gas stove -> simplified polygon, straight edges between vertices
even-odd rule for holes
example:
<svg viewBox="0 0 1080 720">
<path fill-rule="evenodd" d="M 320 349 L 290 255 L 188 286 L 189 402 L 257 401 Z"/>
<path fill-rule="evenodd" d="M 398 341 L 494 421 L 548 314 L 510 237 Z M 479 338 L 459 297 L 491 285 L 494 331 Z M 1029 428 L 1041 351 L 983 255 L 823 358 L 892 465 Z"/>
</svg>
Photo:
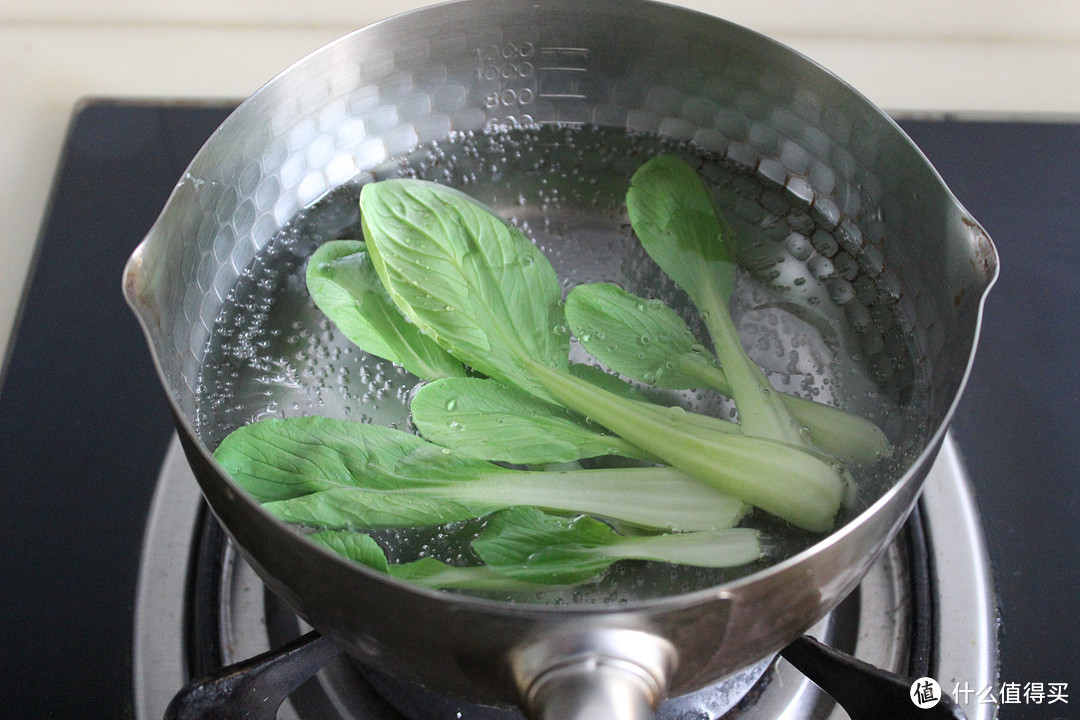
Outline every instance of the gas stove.
<svg viewBox="0 0 1080 720">
<path fill-rule="evenodd" d="M 0 503 L 5 545 L 0 557 L 5 706 L 14 718 L 60 716 L 157 718 L 188 679 L 288 643 L 307 629 L 240 561 L 207 511 L 172 437 L 170 415 L 137 327 L 119 293 L 120 268 L 152 222 L 190 158 L 234 104 L 101 102 L 87 102 L 76 111 L 0 388 Z M 1067 399 L 1079 396 L 1072 352 L 1080 331 L 1058 308 L 1075 308 L 1080 252 L 1071 241 L 1079 222 L 1080 124 L 981 120 L 901 119 L 969 210 L 982 222 L 1001 250 L 1003 278 L 991 293 L 977 362 L 951 433 L 928 481 L 918 515 L 850 599 L 811 631 L 813 635 L 874 665 L 908 676 L 931 675 L 960 702 L 969 718 L 1056 718 L 1069 716 L 1080 677 L 1075 591 L 1080 541 L 1074 517 L 1080 494 L 1074 462 L 1078 426 Z M 697 695 L 692 708 L 680 697 L 661 711 L 671 718 L 843 718 L 844 713 L 782 658 Z M 417 718 L 430 703 L 391 687 L 377 672 L 337 658 L 284 703 L 279 718 Z M 477 709 L 450 705 L 440 717 L 469 718 Z"/>
</svg>

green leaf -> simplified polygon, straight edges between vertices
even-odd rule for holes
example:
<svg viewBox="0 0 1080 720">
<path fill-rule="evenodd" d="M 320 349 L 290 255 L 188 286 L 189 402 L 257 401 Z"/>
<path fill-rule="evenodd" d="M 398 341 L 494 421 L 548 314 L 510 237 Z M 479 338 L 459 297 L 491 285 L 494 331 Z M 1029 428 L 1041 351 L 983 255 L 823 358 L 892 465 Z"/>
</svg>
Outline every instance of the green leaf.
<svg viewBox="0 0 1080 720">
<path fill-rule="evenodd" d="M 347 531 L 325 530 L 308 535 L 310 539 L 349 559 L 396 578 L 433 589 L 457 589 L 487 591 L 536 590 L 536 585 L 509 578 L 485 566 L 457 567 L 430 557 L 399 564 L 388 563 L 384 550 L 372 537 L 363 533 Z"/>
<path fill-rule="evenodd" d="M 263 507 L 274 516 L 284 521 L 305 526 L 341 530 L 354 530 L 434 526 L 481 517 L 506 507 L 497 503 L 466 503 L 455 500 L 452 493 L 434 491 L 430 497 L 419 487 L 394 491 L 383 491 L 357 486 L 325 490 L 298 497 L 265 503 Z"/>
<path fill-rule="evenodd" d="M 568 295 L 565 311 L 570 327 L 581 343 L 590 353 L 614 371 L 636 380 L 671 389 L 711 389 L 730 396 L 733 392 L 725 374 L 707 354 L 678 314 L 659 300 L 644 300 L 611 284 L 578 285 Z M 797 423 L 807 428 L 811 442 L 826 453 L 844 461 L 872 463 L 888 452 L 890 444 L 882 431 L 870 421 L 837 408 L 783 393 L 780 398 Z M 649 337 L 651 342 L 640 342 L 643 337 Z"/>
<path fill-rule="evenodd" d="M 729 302 L 736 275 L 735 256 L 729 245 L 729 232 L 725 221 L 715 207 L 708 191 L 695 171 L 682 159 L 669 155 L 655 157 L 640 167 L 632 177 L 627 197 L 627 208 L 633 229 L 650 257 L 687 293 L 699 311 L 708 330 L 717 356 L 728 380 L 744 432 L 799 446 L 808 443 L 764 373 L 745 353 L 729 311 Z"/>
<path fill-rule="evenodd" d="M 705 486 L 673 468 L 660 467 L 551 471 L 530 471 L 505 468 L 479 459 L 464 457 L 404 432 L 375 425 L 316 417 L 265 420 L 239 429 L 226 438 L 215 457 L 238 483 L 262 501 L 269 512 L 286 521 L 319 528 L 350 529 L 439 525 L 479 517 L 513 506 L 530 505 L 563 512 L 588 513 L 645 527 L 684 529 L 726 527 L 737 523 L 748 509 L 741 501 Z"/>
<path fill-rule="evenodd" d="M 411 478 L 426 485 L 455 482 L 471 479 L 495 466 L 471 459 L 450 455 L 446 450 L 408 433 L 391 428 L 316 416 L 282 419 L 268 419 L 244 426 L 229 434 L 214 453 L 215 459 L 234 480 L 261 502 L 287 499 L 341 487 L 363 487 L 373 490 L 398 490 Z"/>
<path fill-rule="evenodd" d="M 664 388 L 685 389 L 716 386 L 720 382 L 726 383 L 722 372 L 707 351 L 696 339 L 683 319 L 662 301 L 637 297 L 614 285 L 601 283 L 575 286 L 567 296 L 565 312 L 571 330 L 585 349 L 611 369 L 637 381 Z"/>
<path fill-rule="evenodd" d="M 414 424 L 425 438 L 467 456 L 518 464 L 542 464 L 571 462 L 585 458 L 613 455 L 635 458 L 648 457 L 643 451 L 575 414 L 494 380 L 475 378 L 449 378 L 427 384 L 416 392 L 410 406 Z"/>
<path fill-rule="evenodd" d="M 398 364 L 418 377 L 426 379 L 466 375 L 465 368 L 433 340 L 423 335 L 415 325 L 409 323 L 393 303 L 377 276 L 363 241 L 337 240 L 324 243 L 309 260 L 306 275 L 307 287 L 314 302 L 345 336 L 364 351 Z"/>
<path fill-rule="evenodd" d="M 324 530 L 307 535 L 309 539 L 347 558 L 381 572 L 389 572 L 389 565 L 385 552 L 378 542 L 368 535 L 361 533 Z"/>
<path fill-rule="evenodd" d="M 650 257 L 685 291 L 699 308 L 706 305 L 710 298 L 718 296 L 726 301 L 731 295 L 735 273 L 735 258 L 726 241 L 728 230 L 722 218 L 716 211 L 712 199 L 696 172 L 683 159 L 670 155 L 663 155 L 654 158 L 641 166 L 632 177 L 626 200 L 628 213 L 634 230 Z"/>
<path fill-rule="evenodd" d="M 365 237 L 376 271 L 399 309 L 426 334 L 436 339 L 449 353 L 478 372 L 543 396 L 543 388 L 535 384 L 525 366 L 530 360 L 565 369 L 568 361 L 569 337 L 561 307 L 561 288 L 551 264 L 524 234 L 460 191 L 425 181 L 403 179 L 369 183 L 363 187 L 360 200 Z"/>
<path fill-rule="evenodd" d="M 570 374 L 594 386 L 626 399 L 645 403 L 649 402 L 645 395 L 636 387 L 608 371 L 597 366 L 580 363 L 571 363 L 569 369 Z"/>
<path fill-rule="evenodd" d="M 615 559 L 604 553 L 603 548 L 616 538 L 614 531 L 605 524 L 587 517 L 566 518 L 550 515 L 534 509 L 517 508 L 492 516 L 472 545 L 485 564 L 509 576 L 541 583 L 546 582 L 576 584 L 592 580 L 606 571 Z"/>
<path fill-rule="evenodd" d="M 730 567 L 747 564 L 761 558 L 760 534 L 751 529 L 743 528 L 654 536 L 621 536 L 606 524 L 588 517 L 567 518 L 550 515 L 531 508 L 514 508 L 493 516 L 472 546 L 488 566 L 507 576 L 528 582 L 575 584 L 593 580 L 605 572 L 613 562 L 627 559 L 648 560 L 703 567 Z"/>
</svg>

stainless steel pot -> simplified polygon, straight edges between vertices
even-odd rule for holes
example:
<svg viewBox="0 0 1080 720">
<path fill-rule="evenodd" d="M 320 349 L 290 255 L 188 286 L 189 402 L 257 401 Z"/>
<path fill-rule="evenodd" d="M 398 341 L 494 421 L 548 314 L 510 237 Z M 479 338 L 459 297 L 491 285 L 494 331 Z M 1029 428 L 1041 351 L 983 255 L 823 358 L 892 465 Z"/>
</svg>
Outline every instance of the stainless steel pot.
<svg viewBox="0 0 1080 720">
<path fill-rule="evenodd" d="M 401 15 L 348 35 L 290 67 L 240 106 L 199 152 L 125 270 L 124 293 L 144 327 L 190 463 L 215 514 L 262 579 L 312 625 L 362 661 L 438 692 L 486 703 L 519 703 L 533 718 L 593 716 L 599 707 L 615 718 L 646 718 L 660 698 L 693 690 L 773 654 L 833 608 L 852 590 L 907 517 L 942 439 L 966 377 L 976 341 L 983 299 L 997 273 L 997 258 L 988 236 L 954 198 L 920 152 L 886 115 L 824 69 L 764 37 L 707 15 L 637 0 L 465 0 Z M 889 485 L 863 497 L 868 507 L 827 538 L 779 564 L 719 587 L 618 605 L 550 606 L 507 603 L 417 589 L 347 561 L 316 546 L 264 512 L 219 469 L 210 455 L 224 428 L 202 421 L 201 372 L 220 311 L 244 272 L 297 211 L 337 187 L 382 175 L 393 158 L 455 134 L 542 124 L 609 126 L 688 142 L 771 183 L 777 196 L 834 233 L 840 244 L 814 252 L 836 268 L 815 274 L 825 288 L 835 279 L 843 291 L 832 296 L 877 323 L 864 337 L 866 354 L 883 353 L 898 337 L 926 382 L 915 394 L 923 409 L 917 420 L 892 428 L 904 462 Z M 562 261 L 590 257 L 602 267 L 621 260 L 589 247 L 587 236 L 568 233 Z M 250 397 L 223 398 L 242 407 Z"/>
</svg>

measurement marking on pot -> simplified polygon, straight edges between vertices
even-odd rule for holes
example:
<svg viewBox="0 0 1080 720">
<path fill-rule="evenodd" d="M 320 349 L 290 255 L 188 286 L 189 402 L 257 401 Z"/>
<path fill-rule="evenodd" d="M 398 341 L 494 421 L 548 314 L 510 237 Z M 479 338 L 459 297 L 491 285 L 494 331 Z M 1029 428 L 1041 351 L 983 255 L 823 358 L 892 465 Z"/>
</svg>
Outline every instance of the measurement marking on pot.
<svg viewBox="0 0 1080 720">
<path fill-rule="evenodd" d="M 541 47 L 538 52 L 542 59 L 546 60 L 545 64 L 541 64 L 539 68 L 542 71 L 584 73 L 588 70 L 586 65 L 589 58 L 589 50 L 585 48 L 559 47 Z"/>
<path fill-rule="evenodd" d="M 578 54 L 588 56 L 589 52 L 588 48 L 553 46 L 546 46 L 539 49 L 540 53 L 559 53 Z"/>
<path fill-rule="evenodd" d="M 586 73 L 590 52 L 587 48 L 552 46 L 538 48 L 539 61 L 537 66 L 541 79 L 538 97 L 550 100 L 583 100 L 587 98 L 586 94 L 579 92 L 576 80 L 570 80 Z"/>
</svg>

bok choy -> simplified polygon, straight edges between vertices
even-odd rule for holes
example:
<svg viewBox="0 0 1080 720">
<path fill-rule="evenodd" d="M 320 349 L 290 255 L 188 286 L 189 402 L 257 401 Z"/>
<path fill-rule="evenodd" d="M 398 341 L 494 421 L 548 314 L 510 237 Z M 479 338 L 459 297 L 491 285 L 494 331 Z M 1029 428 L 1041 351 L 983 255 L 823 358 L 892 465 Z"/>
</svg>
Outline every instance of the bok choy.
<svg viewBox="0 0 1080 720">
<path fill-rule="evenodd" d="M 465 368 L 404 318 L 396 308 L 375 274 L 362 241 L 338 240 L 322 244 L 308 262 L 306 277 L 308 291 L 323 311 L 349 340 L 366 351 L 400 365 L 417 376 L 424 378 L 457 377 L 466 375 Z"/>
<path fill-rule="evenodd" d="M 311 539 L 377 570 L 431 587 L 498 590 L 593 581 L 618 559 L 653 560 L 708 568 L 752 563 L 763 555 L 763 537 L 755 529 L 735 527 L 753 506 L 812 533 L 829 531 L 852 486 L 848 463 L 872 463 L 890 447 L 881 430 L 861 417 L 776 391 L 742 346 L 728 308 L 737 269 L 728 226 L 695 171 L 678 158 L 660 155 L 634 173 L 626 200 L 631 225 L 649 256 L 687 293 L 702 319 L 711 349 L 694 337 L 683 318 L 660 301 L 636 297 L 610 284 L 578 285 L 565 299 L 551 263 L 522 232 L 461 191 L 425 181 L 401 179 L 366 184 L 359 196 L 364 239 L 325 242 L 308 262 L 307 283 L 312 299 L 343 334 L 365 351 L 398 364 L 423 381 L 410 397 L 412 432 L 315 416 L 260 421 L 233 431 L 214 452 L 217 462 L 273 515 L 312 530 Z M 484 565 L 459 567 L 428 558 L 393 564 L 367 530 L 444 525 L 485 518 L 471 549 Z M 613 373 L 658 388 L 715 390 L 733 399 L 737 422 L 648 401 L 627 382 L 598 368 L 569 363 L 570 335 Z M 578 460 L 621 457 L 604 467 L 584 469 Z"/>
<path fill-rule="evenodd" d="M 480 378 L 443 378 L 423 385 L 415 394 L 410 405 L 413 421 L 422 436 L 435 443 L 453 448 L 458 453 L 495 461 L 519 464 L 539 464 L 562 463 L 603 456 L 617 456 L 649 460 L 648 455 L 638 447 L 569 411 L 492 379 Z"/>
<path fill-rule="evenodd" d="M 559 585 L 572 586 L 595 580 L 615 562 L 622 560 L 647 560 L 713 568 L 735 567 L 759 560 L 763 552 L 759 533 L 746 527 L 659 535 L 619 535 L 608 525 L 586 516 L 566 517 L 549 514 L 528 506 L 505 510 L 493 515 L 472 544 L 483 565 L 454 566 L 429 557 L 403 563 L 389 563 L 383 549 L 373 537 L 361 532 L 322 530 L 309 535 L 311 539 L 346 557 L 397 578 L 432 588 L 505 591 L 534 589 Z"/>
<path fill-rule="evenodd" d="M 763 555 L 759 533 L 749 528 L 735 528 L 657 535 L 635 536 L 619 535 L 608 525 L 586 516 L 567 518 L 547 514 L 533 508 L 515 508 L 493 515 L 473 545 L 487 566 L 504 575 L 524 582 L 575 584 L 593 580 L 617 560 L 648 560 L 703 567 L 733 567 L 753 562 Z"/>
<path fill-rule="evenodd" d="M 704 485 L 671 467 L 537 471 L 512 469 L 457 454 L 406 432 L 376 425 L 310 416 L 284 419 L 271 419 L 249 424 L 231 433 L 215 451 L 215 459 L 239 484 L 278 518 L 302 525 L 341 530 L 389 527 L 432 526 L 481 517 L 506 508 L 524 505 L 574 513 L 585 513 L 645 528 L 665 530 L 698 530 L 731 527 L 750 509 L 744 503 Z"/>
<path fill-rule="evenodd" d="M 502 592 L 517 590 L 536 590 L 539 586 L 531 582 L 516 580 L 485 565 L 457 566 L 429 557 L 402 563 L 390 563 L 382 546 L 371 536 L 361 532 L 333 530 L 321 530 L 307 535 L 311 540 L 349 559 L 396 578 L 433 589 L 460 589 Z"/>
<path fill-rule="evenodd" d="M 569 341 L 558 280 L 547 258 L 521 232 L 460 191 L 420 180 L 390 180 L 365 185 L 361 193 L 361 216 L 369 256 L 388 294 L 407 319 L 454 357 L 477 372 L 587 417 L 653 456 L 711 486 L 780 517 L 803 529 L 820 532 L 830 529 L 845 494 L 844 469 L 800 448 L 801 438 L 759 436 L 748 432 L 703 433 L 685 410 L 628 400 L 569 372 Z M 698 263 L 688 256 L 682 262 Z"/>
<path fill-rule="evenodd" d="M 584 348 L 609 368 L 634 380 L 669 389 L 710 389 L 732 397 L 733 391 L 723 367 L 696 338 L 679 314 L 659 300 L 639 298 L 614 285 L 597 283 L 575 286 L 568 295 L 565 310 L 569 326 Z M 812 444 L 842 460 L 873 463 L 888 451 L 889 443 L 882 431 L 868 420 L 834 407 L 781 392 L 780 397 L 786 409 L 801 427 L 805 427 Z"/>
</svg>

